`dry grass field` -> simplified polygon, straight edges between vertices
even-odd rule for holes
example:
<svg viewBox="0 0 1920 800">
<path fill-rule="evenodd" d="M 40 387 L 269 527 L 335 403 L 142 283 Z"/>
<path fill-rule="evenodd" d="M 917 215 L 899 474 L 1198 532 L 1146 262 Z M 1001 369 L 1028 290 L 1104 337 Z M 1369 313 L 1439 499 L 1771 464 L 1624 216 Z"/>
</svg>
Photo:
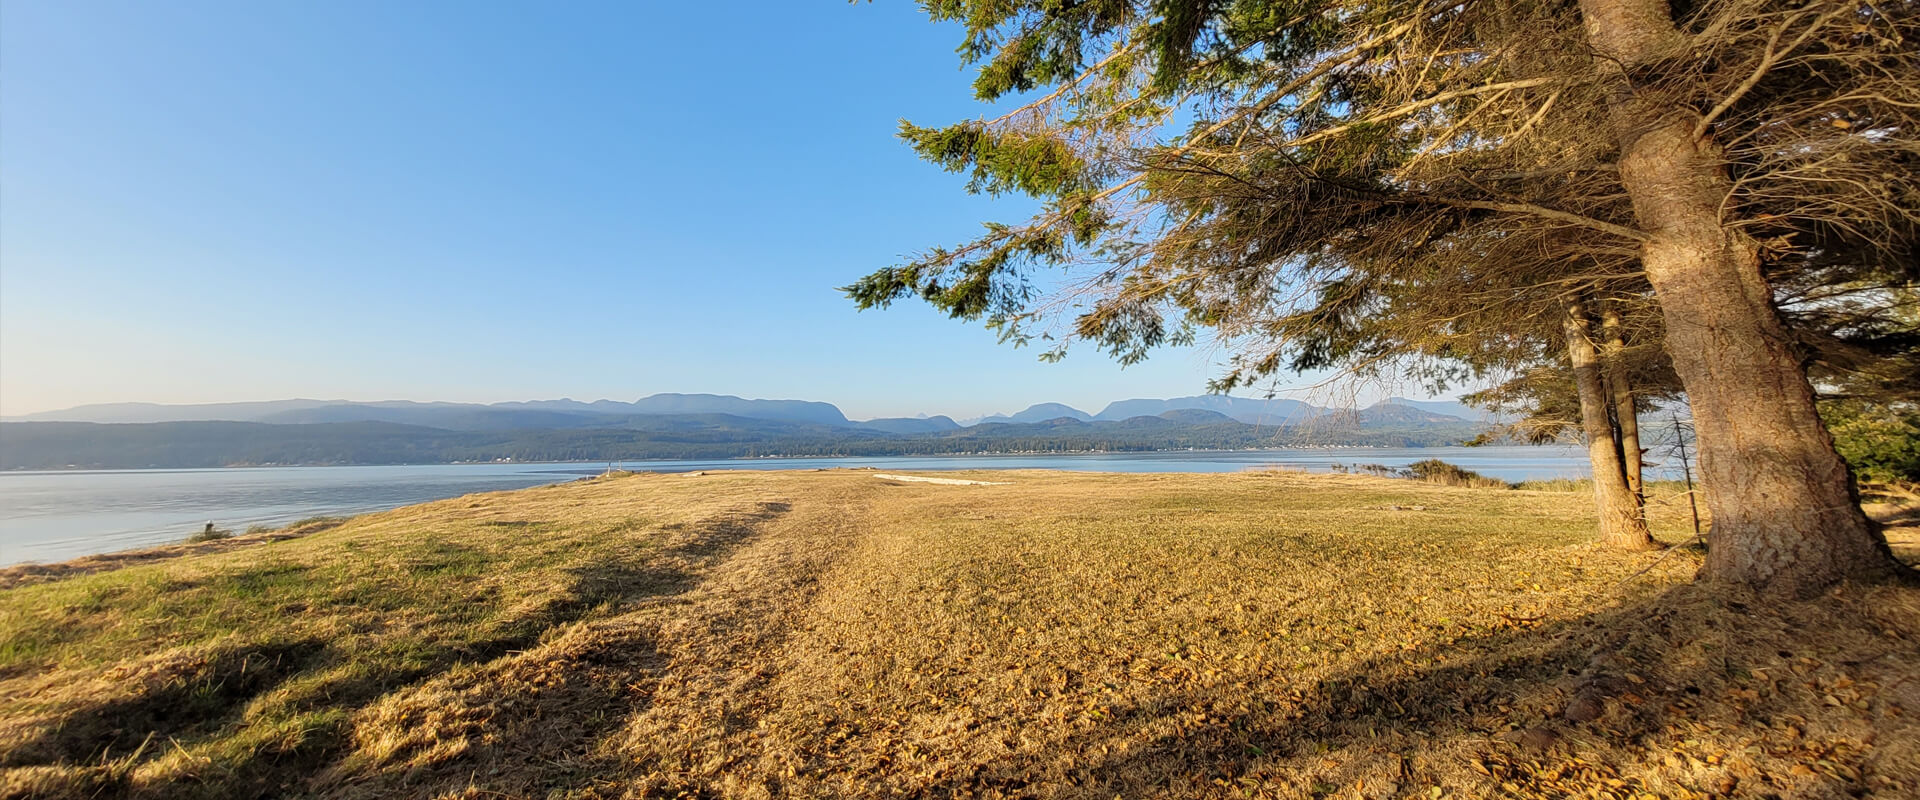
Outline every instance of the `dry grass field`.
<svg viewBox="0 0 1920 800">
<path fill-rule="evenodd" d="M 1920 590 L 1848 586 L 1812 601 L 1780 606 L 1691 587 L 1696 551 L 1620 555 L 1595 548 L 1585 494 L 1441 487 L 1359 476 L 964 473 L 1002 486 L 953 486 L 885 481 L 861 471 L 620 476 L 517 492 L 470 496 L 361 517 L 305 534 L 84 570 L 45 570 L 0 592 L 0 797 L 434 798 L 766 797 L 1905 798 L 1920 796 Z M 1658 535 L 1680 543 L 1692 529 L 1663 505 Z"/>
</svg>

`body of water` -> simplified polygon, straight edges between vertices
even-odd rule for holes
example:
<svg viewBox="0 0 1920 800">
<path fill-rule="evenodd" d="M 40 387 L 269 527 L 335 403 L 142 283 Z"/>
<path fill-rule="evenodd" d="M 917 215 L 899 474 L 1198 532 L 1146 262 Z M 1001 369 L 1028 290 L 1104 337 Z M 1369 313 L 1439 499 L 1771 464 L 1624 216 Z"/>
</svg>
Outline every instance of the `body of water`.
<svg viewBox="0 0 1920 800">
<path fill-rule="evenodd" d="M 179 541 L 209 523 L 238 532 L 252 525 L 277 526 L 315 515 L 351 515 L 468 494 L 557 483 L 603 472 L 607 465 L 574 463 L 242 468 L 186 470 L 0 472 L 0 565 L 50 561 Z M 667 472 L 722 469 L 760 470 L 865 467 L 907 471 L 979 469 L 1045 469 L 1124 472 L 1232 472 L 1274 466 L 1325 472 L 1337 465 L 1381 464 L 1392 468 L 1434 457 L 1486 475 L 1510 481 L 1586 477 L 1589 467 L 1579 447 L 1339 448 L 1287 450 L 917 457 L 826 458 L 621 462 L 622 469 Z"/>
</svg>

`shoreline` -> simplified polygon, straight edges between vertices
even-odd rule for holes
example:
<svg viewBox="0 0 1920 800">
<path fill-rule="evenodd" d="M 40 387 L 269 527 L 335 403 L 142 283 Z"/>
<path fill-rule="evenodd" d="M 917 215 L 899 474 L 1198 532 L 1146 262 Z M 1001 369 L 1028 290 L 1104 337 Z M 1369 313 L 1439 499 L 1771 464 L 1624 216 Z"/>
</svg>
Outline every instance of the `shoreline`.
<svg viewBox="0 0 1920 800">
<path fill-rule="evenodd" d="M 1494 448 L 1564 449 L 1578 446 L 1564 443 L 1543 444 L 1512 443 L 1491 445 L 1435 445 L 1413 446 L 1359 445 L 1329 445 L 1262 448 L 1193 448 L 1125 450 L 958 451 L 954 452 L 898 455 L 764 455 L 674 459 L 670 458 L 561 460 L 551 461 L 432 461 L 410 462 L 230 464 L 224 466 L 95 468 L 87 467 L 40 468 L 17 468 L 0 470 L 0 476 L 25 474 L 206 472 L 228 470 L 467 466 L 522 466 L 729 462 L 756 462 L 786 460 L 929 459 L 964 458 L 1114 456 L 1183 453 L 1206 454 L 1277 452 L 1309 452 L 1339 450 L 1438 450 L 1453 449 L 1486 450 Z"/>
<path fill-rule="evenodd" d="M 223 538 L 201 541 L 185 541 L 90 554 L 53 562 L 24 562 L 0 566 L 0 591 L 139 565 L 189 556 L 223 552 L 298 538 L 337 527 L 349 521 L 352 517 L 338 517 L 290 525 L 262 532 L 236 534 Z"/>
<path fill-rule="evenodd" d="M 42 563 L 179 542 L 208 520 L 238 530 L 257 525 L 278 527 L 309 516 L 363 514 L 469 494 L 559 484 L 605 473 L 608 461 L 588 461 L 305 467 L 286 469 L 259 467 L 170 469 L 19 471 L 0 475 L 0 565 Z M 1088 473 L 1230 473 L 1274 468 L 1323 473 L 1380 462 L 1392 467 L 1436 457 L 1492 477 L 1513 482 L 1584 477 L 1578 452 L 1529 446 L 1525 451 L 1506 448 L 1477 452 L 1449 448 L 1223 451 L 1167 451 L 1155 453 L 993 454 L 944 457 L 747 458 L 676 461 L 659 460 L 614 462 L 616 470 L 646 472 L 840 470 L 862 468 L 935 474 L 964 470 L 1058 470 Z"/>
</svg>

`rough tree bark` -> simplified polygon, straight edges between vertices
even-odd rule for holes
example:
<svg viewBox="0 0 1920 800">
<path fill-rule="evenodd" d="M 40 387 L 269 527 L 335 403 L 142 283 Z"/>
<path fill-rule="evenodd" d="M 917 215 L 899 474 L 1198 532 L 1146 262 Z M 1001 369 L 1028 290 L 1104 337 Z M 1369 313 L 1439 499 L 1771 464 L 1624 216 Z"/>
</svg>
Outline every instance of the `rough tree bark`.
<svg viewBox="0 0 1920 800">
<path fill-rule="evenodd" d="M 1609 547 L 1628 550 L 1646 550 L 1660 547 L 1651 537 L 1639 504 L 1635 502 L 1626 482 L 1625 470 L 1608 415 L 1609 401 L 1596 348 L 1590 336 L 1591 326 L 1584 309 L 1577 303 L 1568 306 L 1563 325 L 1568 354 L 1580 402 L 1581 417 L 1591 465 L 1602 540 Z"/>
<path fill-rule="evenodd" d="M 1617 426 L 1618 440 L 1625 470 L 1626 481 L 1636 504 L 1644 510 L 1643 453 L 1637 423 L 1637 412 L 1630 378 L 1623 359 L 1625 350 L 1624 327 L 1620 313 L 1614 303 L 1606 303 L 1602 306 L 1601 325 L 1605 340 L 1602 358 L 1605 369 L 1605 377 Z"/>
<path fill-rule="evenodd" d="M 1586 33 L 1599 58 L 1595 63 L 1620 84 L 1609 110 L 1621 150 L 1620 173 L 1645 239 L 1641 245 L 1642 264 L 1664 312 L 1669 350 L 1695 415 L 1700 465 L 1712 521 L 1702 578 L 1736 583 L 1769 592 L 1805 596 L 1846 578 L 1883 574 L 1896 567 L 1883 537 L 1861 512 L 1847 468 L 1815 410 L 1812 390 L 1789 346 L 1762 275 L 1757 244 L 1721 218 L 1721 208 L 1732 187 L 1715 142 L 1693 134 L 1701 118 L 1699 110 L 1630 90 L 1630 76 L 1685 56 L 1686 38 L 1675 24 L 1666 0 L 1580 0 Z"/>
</svg>

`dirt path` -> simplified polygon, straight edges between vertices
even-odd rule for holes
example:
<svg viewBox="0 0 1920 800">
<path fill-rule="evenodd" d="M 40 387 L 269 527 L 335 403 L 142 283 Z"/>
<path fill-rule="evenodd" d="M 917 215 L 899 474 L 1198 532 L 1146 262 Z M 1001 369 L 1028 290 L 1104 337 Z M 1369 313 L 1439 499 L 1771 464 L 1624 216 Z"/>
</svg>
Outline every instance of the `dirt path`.
<svg viewBox="0 0 1920 800">
<path fill-rule="evenodd" d="M 883 486 L 853 475 L 798 504 L 779 498 L 758 499 L 753 513 L 707 521 L 673 543 L 699 582 L 683 594 L 647 599 L 619 616 L 575 626 L 534 649 L 455 673 L 370 708 L 356 720 L 356 755 L 318 777 L 313 788 L 330 797 L 433 796 L 485 785 L 484 796 L 535 791 L 559 784 L 588 795 L 674 794 L 697 786 L 696 776 L 732 772 L 745 760 L 768 758 L 778 750 L 761 742 L 757 716 L 774 700 L 768 690 L 790 633 L 817 591 L 820 577 L 863 534 L 856 523 Z M 736 797 L 741 787 L 697 787 Z M 767 764 L 737 771 L 764 774 Z M 633 765 L 647 764 L 647 771 L 635 776 Z"/>
</svg>

